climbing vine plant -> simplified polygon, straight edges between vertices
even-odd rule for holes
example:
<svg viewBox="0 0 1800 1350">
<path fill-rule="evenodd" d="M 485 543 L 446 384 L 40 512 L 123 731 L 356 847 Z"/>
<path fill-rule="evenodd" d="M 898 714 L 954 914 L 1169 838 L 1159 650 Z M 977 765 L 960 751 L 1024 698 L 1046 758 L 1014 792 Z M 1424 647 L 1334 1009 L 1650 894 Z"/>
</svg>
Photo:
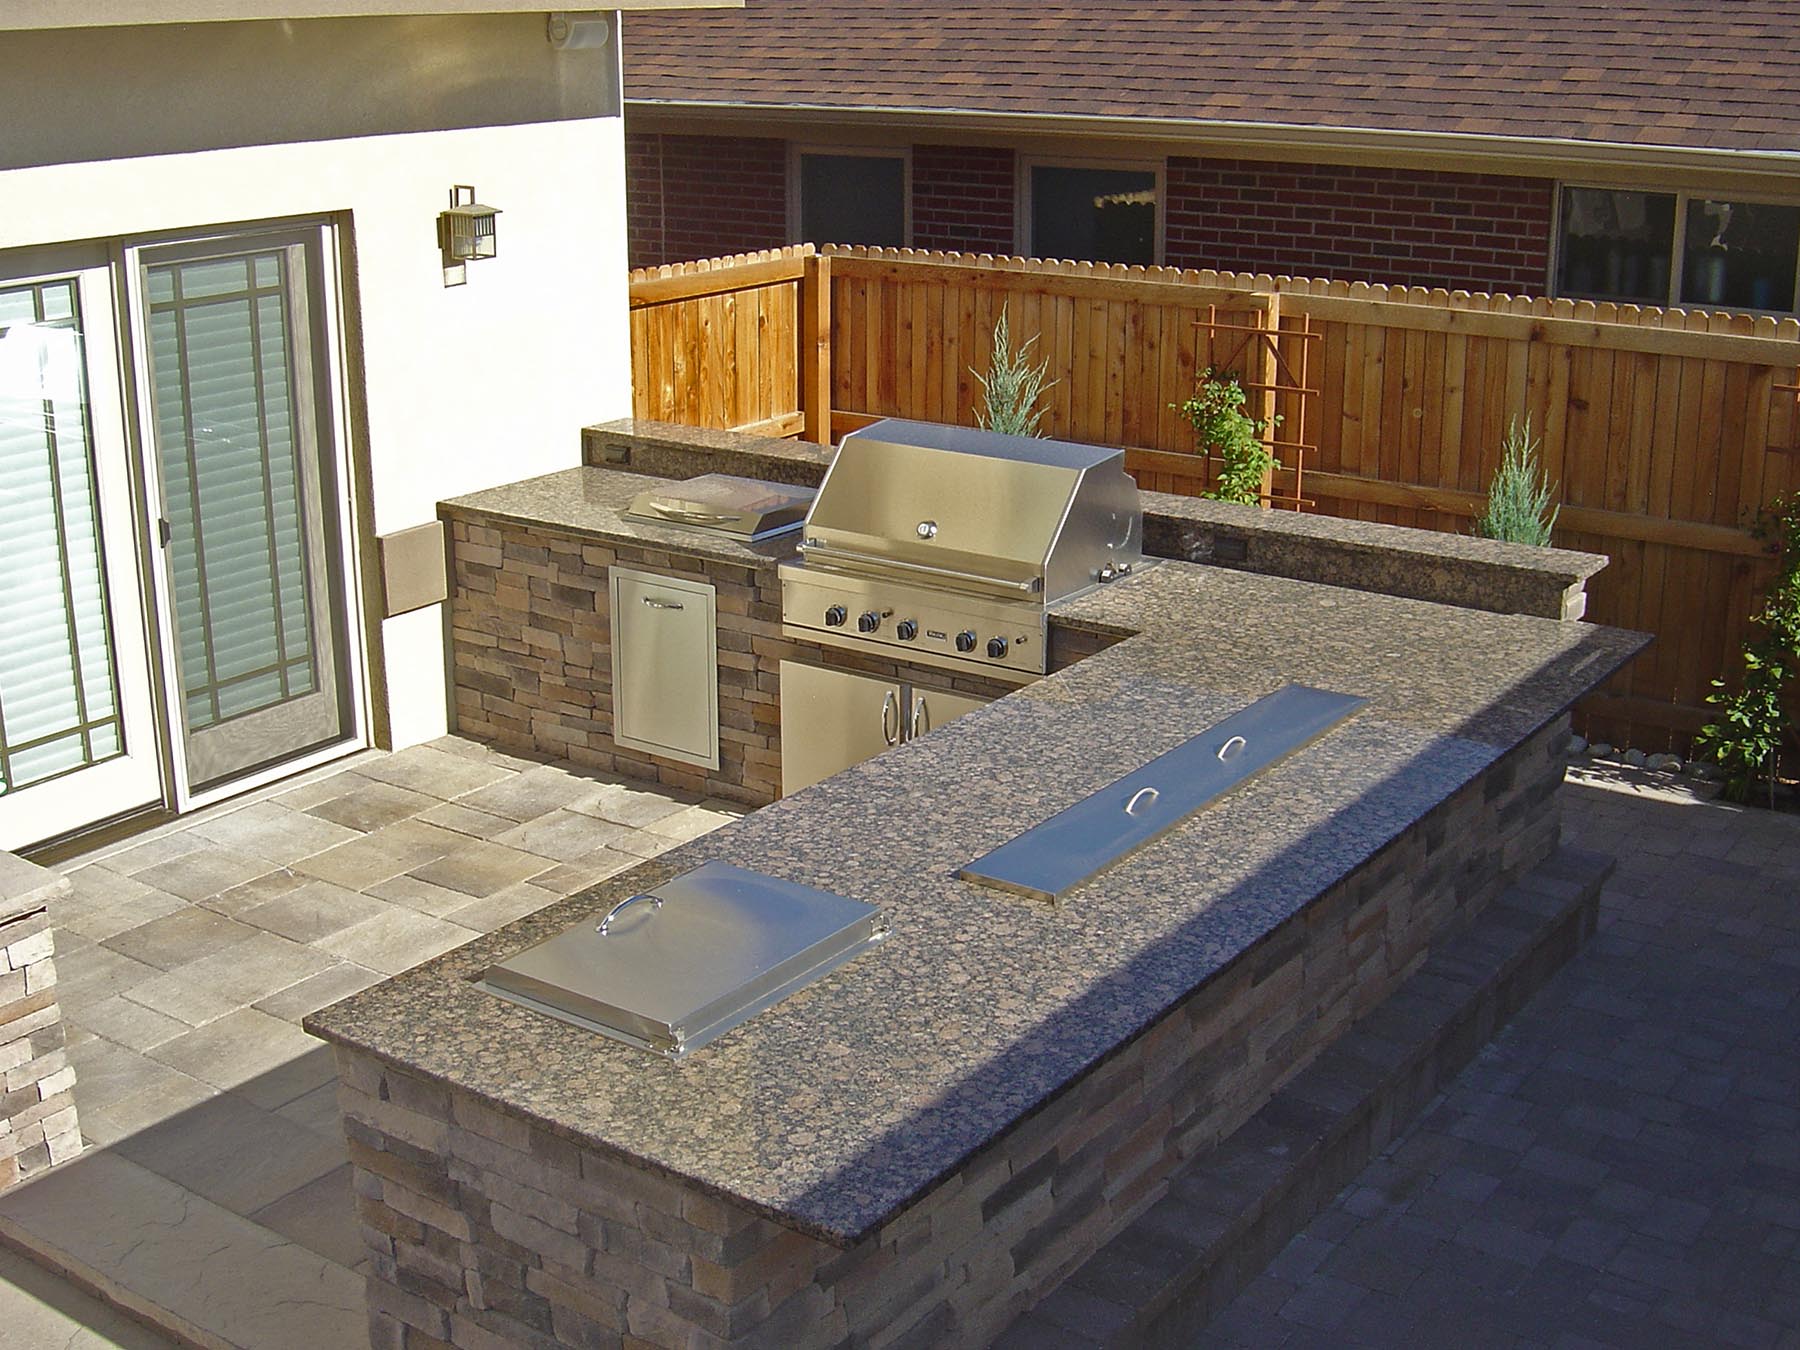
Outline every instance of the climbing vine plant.
<svg viewBox="0 0 1800 1350">
<path fill-rule="evenodd" d="M 1247 396 L 1236 374 L 1208 366 L 1202 373 L 1195 394 L 1184 402 L 1169 405 L 1182 413 L 1194 427 L 1200 451 L 1219 460 L 1219 469 L 1213 489 L 1200 495 L 1217 500 L 1253 505 L 1261 502 L 1266 474 L 1282 466 L 1262 438 L 1282 421 L 1279 415 L 1268 419 L 1256 418 L 1245 411 Z"/>
<path fill-rule="evenodd" d="M 1777 498 L 1759 513 L 1755 534 L 1771 541 L 1779 567 L 1759 611 L 1750 618 L 1761 630 L 1743 649 L 1744 675 L 1741 689 L 1731 693 L 1723 680 L 1715 680 L 1707 700 L 1718 712 L 1695 738 L 1696 752 L 1715 762 L 1725 772 L 1725 795 L 1736 801 L 1748 801 L 1759 783 L 1766 783 L 1772 800 L 1780 769 L 1782 745 L 1794 726 L 1785 695 L 1800 666 L 1800 491 Z"/>
</svg>

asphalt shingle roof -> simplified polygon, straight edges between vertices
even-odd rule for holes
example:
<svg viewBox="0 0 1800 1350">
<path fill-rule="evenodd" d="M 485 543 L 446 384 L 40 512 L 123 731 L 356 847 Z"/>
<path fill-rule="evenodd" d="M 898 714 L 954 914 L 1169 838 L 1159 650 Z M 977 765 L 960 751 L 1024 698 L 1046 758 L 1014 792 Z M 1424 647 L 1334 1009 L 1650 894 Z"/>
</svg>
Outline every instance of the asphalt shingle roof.
<svg viewBox="0 0 1800 1350">
<path fill-rule="evenodd" d="M 1800 0 L 1671 0 L 1607 3 L 1589 0 L 1199 0 L 1180 4 L 1068 3 L 998 0 L 969 4 L 914 0 L 750 0 L 743 11 L 633 13 L 625 20 L 626 95 L 633 100 L 1179 119 L 1563 139 L 1718 150 L 1800 152 Z"/>
</svg>

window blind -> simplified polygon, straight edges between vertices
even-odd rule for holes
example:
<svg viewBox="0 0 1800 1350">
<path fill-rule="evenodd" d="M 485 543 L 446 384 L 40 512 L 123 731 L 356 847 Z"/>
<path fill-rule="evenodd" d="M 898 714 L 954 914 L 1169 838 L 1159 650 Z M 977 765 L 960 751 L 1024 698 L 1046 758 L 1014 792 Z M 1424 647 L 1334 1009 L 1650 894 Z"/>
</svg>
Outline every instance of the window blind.
<svg viewBox="0 0 1800 1350">
<path fill-rule="evenodd" d="M 171 532 L 169 551 L 182 692 L 190 732 L 283 702 L 317 688 L 294 420 L 287 265 L 281 250 L 226 258 L 154 264 L 145 270 L 157 447 Z"/>
<path fill-rule="evenodd" d="M 13 791 L 123 753 L 118 694 L 103 575 L 78 291 L 73 279 L 0 288 L 0 539 L 6 542 L 0 554 L 0 791 Z"/>
</svg>

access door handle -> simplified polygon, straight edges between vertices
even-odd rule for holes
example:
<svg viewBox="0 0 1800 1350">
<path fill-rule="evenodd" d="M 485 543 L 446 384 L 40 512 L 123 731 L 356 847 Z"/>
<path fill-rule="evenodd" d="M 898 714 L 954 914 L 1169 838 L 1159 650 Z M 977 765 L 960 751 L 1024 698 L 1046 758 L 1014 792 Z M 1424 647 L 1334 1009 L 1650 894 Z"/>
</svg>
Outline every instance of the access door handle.
<svg viewBox="0 0 1800 1350">
<path fill-rule="evenodd" d="M 660 610 L 670 610 L 679 611 L 684 609 L 684 605 L 679 602 L 663 601 L 645 595 L 641 601 L 647 607 Z"/>
<path fill-rule="evenodd" d="M 887 745 L 893 746 L 899 743 L 902 722 L 897 693 L 891 689 L 885 693 L 881 713 L 881 728 L 883 739 Z"/>
<path fill-rule="evenodd" d="M 931 727 L 926 699 L 915 692 L 913 708 L 908 737 L 915 739 L 930 731 Z"/>
</svg>

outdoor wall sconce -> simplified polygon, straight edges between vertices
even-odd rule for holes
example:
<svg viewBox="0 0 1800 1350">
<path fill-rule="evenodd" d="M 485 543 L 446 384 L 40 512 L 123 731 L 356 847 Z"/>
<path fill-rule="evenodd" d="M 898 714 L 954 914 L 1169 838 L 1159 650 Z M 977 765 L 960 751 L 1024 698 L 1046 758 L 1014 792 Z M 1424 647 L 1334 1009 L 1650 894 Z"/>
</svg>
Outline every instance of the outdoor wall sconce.
<svg viewBox="0 0 1800 1350">
<path fill-rule="evenodd" d="M 438 242 L 442 256 L 444 283 L 447 287 L 466 283 L 466 265 L 467 261 L 491 258 L 497 255 L 496 217 L 500 209 L 477 203 L 472 185 L 454 185 L 450 191 L 450 207 L 439 215 L 437 222 Z"/>
</svg>

